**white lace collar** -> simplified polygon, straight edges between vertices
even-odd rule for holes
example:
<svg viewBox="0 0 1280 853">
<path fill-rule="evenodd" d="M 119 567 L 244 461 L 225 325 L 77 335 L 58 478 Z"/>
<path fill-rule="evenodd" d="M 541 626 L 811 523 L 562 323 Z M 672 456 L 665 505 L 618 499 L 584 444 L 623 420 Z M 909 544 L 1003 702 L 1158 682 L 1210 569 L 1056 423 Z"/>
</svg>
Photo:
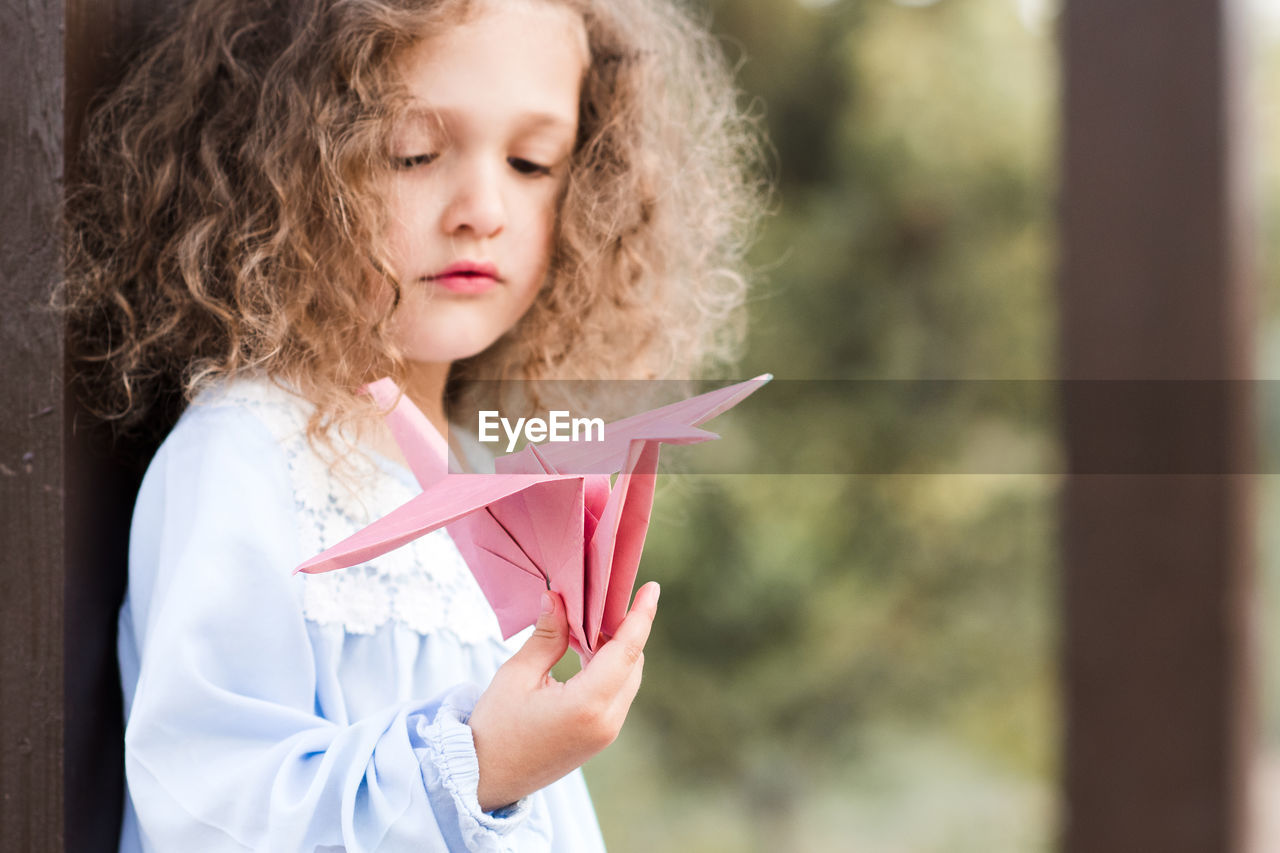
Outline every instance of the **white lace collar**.
<svg viewBox="0 0 1280 853">
<path fill-rule="evenodd" d="M 340 626 L 350 634 L 371 634 L 393 622 L 424 635 L 445 631 L 464 642 L 477 643 L 501 638 L 496 618 L 450 536 L 443 528 L 360 566 L 314 575 L 299 575 L 305 617 L 319 625 Z M 286 458 L 293 485 L 300 554 L 311 556 L 336 543 L 414 497 L 420 490 L 407 469 L 378 455 L 355 450 L 345 457 L 350 474 L 335 478 L 324 458 L 307 441 L 305 428 L 312 404 L 264 379 L 242 379 L 200 397 L 199 404 L 244 406 L 272 432 Z M 348 484 L 360 483 L 358 491 Z"/>
</svg>

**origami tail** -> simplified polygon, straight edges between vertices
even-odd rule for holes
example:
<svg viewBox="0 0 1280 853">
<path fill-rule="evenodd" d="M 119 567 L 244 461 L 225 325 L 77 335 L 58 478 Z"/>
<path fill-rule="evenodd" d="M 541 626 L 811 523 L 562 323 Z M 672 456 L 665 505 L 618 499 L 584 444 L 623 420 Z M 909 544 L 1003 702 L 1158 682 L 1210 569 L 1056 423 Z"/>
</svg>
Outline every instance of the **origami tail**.
<svg viewBox="0 0 1280 853">
<path fill-rule="evenodd" d="M 448 474 L 448 443 L 406 394 L 402 393 L 389 377 L 365 385 L 363 390 L 373 398 L 380 408 L 387 410 L 386 420 L 394 438 L 419 484 L 424 490 Z"/>
</svg>

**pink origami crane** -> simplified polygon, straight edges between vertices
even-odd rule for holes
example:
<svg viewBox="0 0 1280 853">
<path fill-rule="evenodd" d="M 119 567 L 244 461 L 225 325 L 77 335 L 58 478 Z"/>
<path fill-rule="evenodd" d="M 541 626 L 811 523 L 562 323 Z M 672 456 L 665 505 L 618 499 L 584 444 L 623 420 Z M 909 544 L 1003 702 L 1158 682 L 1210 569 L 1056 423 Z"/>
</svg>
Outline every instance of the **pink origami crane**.
<svg viewBox="0 0 1280 853">
<path fill-rule="evenodd" d="M 363 563 L 445 525 L 493 608 L 505 638 L 536 622 L 542 591 L 553 590 L 564 598 L 573 646 L 586 662 L 616 629 L 627 611 L 650 518 L 660 443 L 691 444 L 719 437 L 696 427 L 737 404 L 771 378 L 768 374 L 605 425 L 603 441 L 534 445 L 496 460 L 494 475 L 449 474 L 447 442 L 405 395 L 387 378 L 365 388 L 381 406 L 392 407 L 387 416 L 390 429 L 423 491 L 399 508 L 299 566 L 297 572 L 318 573 Z M 609 473 L 619 473 L 611 486 Z"/>
</svg>

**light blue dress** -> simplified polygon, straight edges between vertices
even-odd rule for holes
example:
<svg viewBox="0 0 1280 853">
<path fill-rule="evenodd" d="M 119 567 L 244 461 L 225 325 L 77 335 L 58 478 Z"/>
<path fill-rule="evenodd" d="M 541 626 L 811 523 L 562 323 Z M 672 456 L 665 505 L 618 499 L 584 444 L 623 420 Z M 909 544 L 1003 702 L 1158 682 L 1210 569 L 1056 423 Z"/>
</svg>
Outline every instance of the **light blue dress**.
<svg viewBox="0 0 1280 853">
<path fill-rule="evenodd" d="M 129 589 L 120 617 L 119 650 L 127 724 L 125 737 L 128 796 L 120 851 L 445 851 L 599 851 L 603 842 L 580 771 L 496 813 L 483 813 L 476 800 L 477 764 L 467 719 L 477 696 L 516 645 L 503 642 L 495 619 L 449 535 L 442 530 L 364 566 L 320 575 L 293 575 L 294 566 L 407 500 L 419 490 L 407 468 L 373 454 L 349 451 L 334 468 L 304 437 L 308 405 L 264 380 L 241 380 L 206 393 L 187 410 L 150 465 L 137 500 L 131 536 Z"/>
</svg>

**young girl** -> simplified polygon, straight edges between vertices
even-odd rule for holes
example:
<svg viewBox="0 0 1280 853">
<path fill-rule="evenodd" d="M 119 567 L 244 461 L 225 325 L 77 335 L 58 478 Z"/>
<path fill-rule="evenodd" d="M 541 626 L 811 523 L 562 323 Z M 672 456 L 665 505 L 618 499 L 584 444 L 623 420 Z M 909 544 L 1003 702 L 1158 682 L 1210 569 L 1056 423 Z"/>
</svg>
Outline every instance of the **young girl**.
<svg viewBox="0 0 1280 853">
<path fill-rule="evenodd" d="M 741 248 L 757 202 L 747 175 L 753 140 L 714 42 L 671 5 L 646 0 L 195 0 L 95 113 L 69 206 L 70 264 L 65 298 L 88 370 L 83 380 L 103 414 L 134 422 L 150 415 L 175 386 L 190 404 L 150 465 L 135 510 L 119 644 L 127 721 L 124 850 L 596 850 L 603 846 L 578 766 L 614 739 L 639 685 L 643 649 L 657 601 L 656 585 L 643 586 L 618 632 L 579 675 L 561 684 L 548 675 L 568 644 L 563 602 L 548 593 L 535 632 L 512 653 L 458 551 L 443 530 L 358 568 L 316 576 L 292 574 L 296 565 L 402 503 L 418 489 L 361 385 L 389 374 L 443 433 L 453 402 L 480 387 L 476 380 L 677 376 L 727 354 L 742 293 Z"/>
</svg>

